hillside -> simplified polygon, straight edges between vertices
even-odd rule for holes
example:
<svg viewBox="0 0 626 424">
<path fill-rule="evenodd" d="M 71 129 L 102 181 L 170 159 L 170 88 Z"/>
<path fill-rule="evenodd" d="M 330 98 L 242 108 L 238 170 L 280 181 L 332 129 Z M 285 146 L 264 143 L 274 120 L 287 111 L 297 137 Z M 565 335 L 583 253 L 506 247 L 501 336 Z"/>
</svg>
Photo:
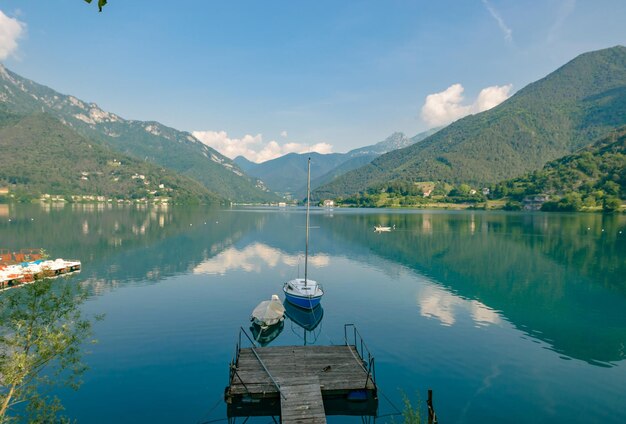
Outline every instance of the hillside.
<svg viewBox="0 0 626 424">
<path fill-rule="evenodd" d="M 219 197 L 197 182 L 151 163 L 138 160 L 114 151 L 98 140 L 89 140 L 48 114 L 37 114 L 24 117 L 0 112 L 0 178 L 0 186 L 9 186 L 12 192 L 21 195 L 39 196 L 44 193 L 65 196 L 79 195 L 102 196 L 114 199 L 133 199 L 167 197 L 176 202 L 194 202 L 215 203 L 220 201 Z"/>
<path fill-rule="evenodd" d="M 468 183 L 477 186 L 487 185 L 541 168 L 546 162 L 573 152 L 610 132 L 614 128 L 626 124 L 626 47 L 618 46 L 608 49 L 582 54 L 544 78 L 527 86 L 493 109 L 461 119 L 415 145 L 388 153 L 316 190 L 314 197 L 321 198 L 343 196 L 363 191 L 368 187 L 394 180 L 407 182 L 426 181 L 443 181 L 455 184 Z"/>
<path fill-rule="evenodd" d="M 309 157 L 311 157 L 311 172 L 312 176 L 311 185 L 313 189 L 329 182 L 343 174 L 366 164 L 382 154 L 408 146 L 422 140 L 437 130 L 431 130 L 408 139 L 401 131 L 394 133 L 382 141 L 375 144 L 355 149 L 345 153 L 320 154 L 315 152 L 299 154 L 291 153 L 278 158 L 257 164 L 242 157 L 235 158 L 235 163 L 245 172 L 262 180 L 274 192 L 293 194 L 296 199 L 306 196 L 306 164 Z"/>
<path fill-rule="evenodd" d="M 229 159 L 199 141 L 189 133 L 173 129 L 156 122 L 150 122 L 127 120 L 101 109 L 94 103 L 86 103 L 72 96 L 65 95 L 13 73 L 0 64 L 0 110 L 21 115 L 29 115 L 35 113 L 48 113 L 87 138 L 100 140 L 119 152 L 166 167 L 198 181 L 211 191 L 226 199 L 241 201 L 260 201 L 277 199 L 265 189 L 263 183 L 247 176 Z"/>
<path fill-rule="evenodd" d="M 542 170 L 529 173 L 523 176 L 497 184 L 493 193 L 493 197 L 508 197 L 520 201 L 526 196 L 538 194 L 548 194 L 554 203 L 543 204 L 548 208 L 577 210 L 582 206 L 594 207 L 606 205 L 608 201 L 614 201 L 619 199 L 626 200 L 626 126 L 593 144 L 584 148 L 577 152 L 546 164 Z"/>
</svg>

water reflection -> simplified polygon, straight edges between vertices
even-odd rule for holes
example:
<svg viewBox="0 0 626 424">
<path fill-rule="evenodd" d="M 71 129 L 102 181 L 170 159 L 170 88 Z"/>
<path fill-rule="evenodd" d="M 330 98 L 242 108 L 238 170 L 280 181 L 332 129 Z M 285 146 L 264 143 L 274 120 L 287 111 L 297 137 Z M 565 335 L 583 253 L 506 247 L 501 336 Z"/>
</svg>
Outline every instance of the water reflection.
<svg viewBox="0 0 626 424">
<path fill-rule="evenodd" d="M 420 309 L 421 316 L 438 319 L 443 326 L 453 326 L 457 320 L 457 314 L 468 314 L 474 322 L 476 326 L 484 326 L 501 323 L 501 319 L 498 313 L 479 302 L 475 300 L 466 300 L 447 291 L 433 285 L 427 285 L 422 290 L 417 293 L 417 303 Z"/>
<path fill-rule="evenodd" d="M 396 225 L 396 231 L 383 238 L 376 237 L 366 230 L 381 219 L 380 215 L 366 214 L 336 214 L 331 224 L 336 236 L 340 235 L 346 243 L 368 246 L 371 253 L 402 265 L 426 276 L 440 287 L 419 295 L 418 304 L 422 315 L 435 317 L 445 325 L 455 324 L 455 311 L 460 308 L 471 310 L 476 323 L 496 323 L 503 317 L 524 332 L 549 344 L 553 350 L 570 357 L 581 359 L 590 363 L 606 365 L 626 358 L 623 347 L 626 341 L 626 285 L 623 277 L 626 273 L 626 238 L 623 233 L 626 226 L 626 217 L 583 214 L 560 215 L 540 214 L 467 213 L 419 212 L 415 213 L 388 213 L 386 222 Z"/>
<path fill-rule="evenodd" d="M 311 222 L 312 275 L 324 282 L 328 297 L 324 301 L 325 310 L 299 311 L 286 304 L 287 318 L 271 344 L 341 343 L 343 323 L 356 321 L 377 357 L 381 381 L 391 388 L 402 387 L 410 394 L 421 383 L 440 387 L 442 408 L 451 422 L 493 420 L 494 403 L 508 414 L 497 422 L 520 417 L 520 423 L 554 420 L 624 422 L 624 412 L 616 399 L 623 398 L 626 333 L 626 233 L 626 216 L 522 214 L 463 212 L 337 210 L 331 214 L 314 209 Z M 0 249 L 44 248 L 53 256 L 79 258 L 83 261 L 82 284 L 95 294 L 85 307 L 108 314 L 99 333 L 89 381 L 70 405 L 84 422 L 112 422 L 128 413 L 124 401 L 133 398 L 134 410 L 142 412 L 139 421 L 192 421 L 213 394 L 221 402 L 223 394 L 221 384 L 237 328 L 249 325 L 246 316 L 259 299 L 279 290 L 283 281 L 297 272 L 304 244 L 303 211 L 253 210 L 189 208 L 81 207 L 47 208 L 9 205 L 0 218 Z M 381 236 L 372 231 L 373 225 L 382 222 L 397 229 Z M 117 397 L 105 413 L 99 407 L 99 400 L 114 393 Z M 163 398 L 157 388 L 165 381 L 178 389 Z M 586 415 L 567 407 L 585 400 L 590 409 Z M 155 407 L 154 398 L 166 399 Z"/>
<path fill-rule="evenodd" d="M 263 347 L 269 345 L 272 341 L 278 337 L 282 331 L 284 327 L 284 320 L 279 322 L 264 329 L 256 323 L 251 324 L 249 328 L 251 332 L 252 336 L 256 343 Z"/>
<path fill-rule="evenodd" d="M 285 308 L 285 313 L 292 324 L 291 328 L 293 333 L 297 335 L 302 340 L 303 345 L 314 344 L 318 339 L 321 333 L 321 324 L 324 314 L 324 310 L 321 304 L 319 304 L 312 309 L 302 309 L 285 300 L 283 304 Z"/>
<path fill-rule="evenodd" d="M 277 267 L 280 263 L 292 267 L 297 267 L 303 260 L 303 256 L 290 254 L 284 252 L 279 249 L 271 247 L 263 243 L 252 243 L 242 248 L 232 247 L 226 249 L 214 257 L 208 259 L 197 265 L 192 271 L 197 274 L 214 274 L 223 275 L 230 271 L 240 269 L 247 272 L 252 272 L 259 273 L 264 269 Z M 318 254 L 309 257 L 309 263 L 318 268 L 328 266 L 330 259 L 329 255 L 322 254 Z"/>
<path fill-rule="evenodd" d="M 313 209 L 311 226 L 312 252 L 310 259 L 313 270 L 318 273 L 331 266 L 331 259 L 346 257 L 367 267 L 379 268 L 393 281 L 405 269 L 434 283 L 413 295 L 421 316 L 439 320 L 442 325 L 451 326 L 458 322 L 461 313 L 478 326 L 497 325 L 506 320 L 525 333 L 543 341 L 560 354 L 592 363 L 610 364 L 625 359 L 626 327 L 626 286 L 623 276 L 626 272 L 626 217 L 585 214 L 560 215 L 463 212 L 352 211 L 336 210 L 331 214 Z M 98 294 L 128 284 L 151 284 L 179 274 L 206 275 L 226 275 L 231 272 L 263 273 L 269 271 L 280 280 L 289 272 L 295 273 L 301 261 L 304 235 L 292 230 L 300 228 L 302 211 L 252 210 L 219 210 L 200 208 L 153 207 L 71 205 L 60 209 L 47 205 L 3 208 L 0 223 L 1 248 L 44 248 L 53 256 L 74 257 L 82 259 L 84 284 Z M 395 227 L 395 231 L 381 237 L 370 230 L 380 221 Z M 330 274 L 326 279 L 347 284 L 346 280 Z"/>
</svg>

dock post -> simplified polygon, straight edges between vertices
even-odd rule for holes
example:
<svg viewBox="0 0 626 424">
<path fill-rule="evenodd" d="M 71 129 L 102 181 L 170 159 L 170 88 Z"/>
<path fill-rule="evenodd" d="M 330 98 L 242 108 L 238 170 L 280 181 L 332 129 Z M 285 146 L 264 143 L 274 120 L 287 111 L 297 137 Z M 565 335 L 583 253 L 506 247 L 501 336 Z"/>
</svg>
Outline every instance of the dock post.
<svg viewBox="0 0 626 424">
<path fill-rule="evenodd" d="M 437 424 L 438 422 L 436 414 L 434 410 L 433 404 L 432 401 L 432 389 L 428 389 L 428 397 L 427 401 L 428 413 L 428 424 Z"/>
</svg>

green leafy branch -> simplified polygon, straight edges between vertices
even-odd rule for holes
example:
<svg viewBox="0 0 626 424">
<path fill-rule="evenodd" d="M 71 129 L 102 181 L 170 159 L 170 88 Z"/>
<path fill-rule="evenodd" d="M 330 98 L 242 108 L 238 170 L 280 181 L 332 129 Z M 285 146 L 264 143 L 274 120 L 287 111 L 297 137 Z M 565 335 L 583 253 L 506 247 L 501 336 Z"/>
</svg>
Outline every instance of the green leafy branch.
<svg viewBox="0 0 626 424">
<path fill-rule="evenodd" d="M 98 4 L 99 12 L 102 12 L 102 8 L 107 4 L 107 0 L 98 0 Z M 86 2 L 90 4 L 92 3 L 92 0 L 83 0 Z"/>
</svg>

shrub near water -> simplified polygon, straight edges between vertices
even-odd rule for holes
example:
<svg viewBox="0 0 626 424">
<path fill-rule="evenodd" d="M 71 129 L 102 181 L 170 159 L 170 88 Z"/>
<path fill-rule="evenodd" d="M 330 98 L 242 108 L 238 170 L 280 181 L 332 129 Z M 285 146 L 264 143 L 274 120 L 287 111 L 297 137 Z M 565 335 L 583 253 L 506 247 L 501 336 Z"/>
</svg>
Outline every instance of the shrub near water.
<svg viewBox="0 0 626 424">
<path fill-rule="evenodd" d="M 63 409 L 59 399 L 46 394 L 46 389 L 52 386 L 66 386 L 77 390 L 82 383 L 81 378 L 87 367 L 82 362 L 82 345 L 91 335 L 91 322 L 82 317 L 79 306 L 85 299 L 86 293 L 76 285 L 72 279 L 46 279 L 0 293 L 0 423 L 5 423 L 13 420 L 33 422 L 67 422 L 65 418 L 57 416 Z"/>
</svg>

